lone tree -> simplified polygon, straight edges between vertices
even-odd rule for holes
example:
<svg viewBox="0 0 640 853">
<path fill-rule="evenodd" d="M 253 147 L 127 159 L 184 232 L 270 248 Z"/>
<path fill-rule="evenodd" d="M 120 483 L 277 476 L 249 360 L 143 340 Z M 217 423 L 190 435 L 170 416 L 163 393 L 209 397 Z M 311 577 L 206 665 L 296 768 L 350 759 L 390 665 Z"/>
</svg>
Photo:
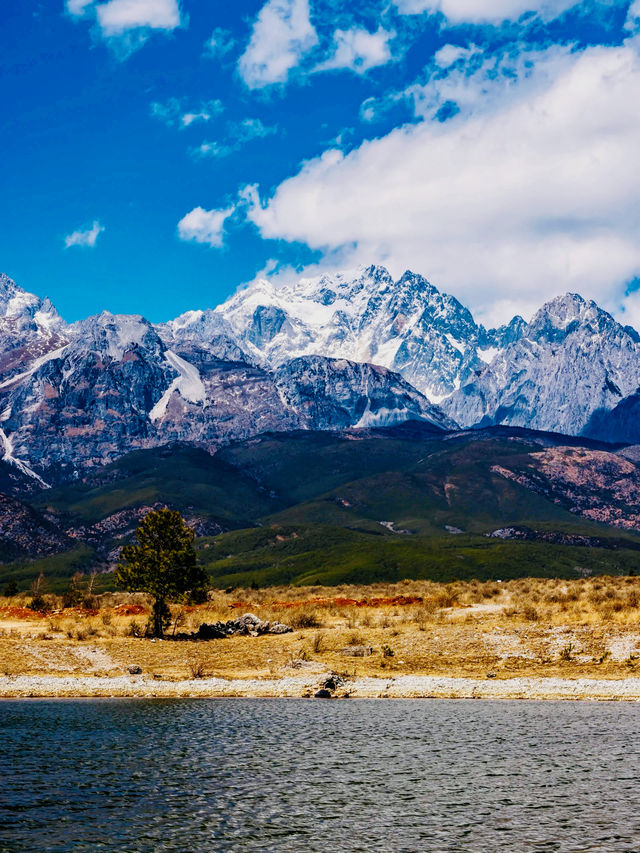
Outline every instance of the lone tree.
<svg viewBox="0 0 640 853">
<path fill-rule="evenodd" d="M 142 591 L 153 595 L 152 624 L 153 636 L 162 638 L 165 625 L 169 618 L 167 601 L 189 593 L 202 591 L 208 580 L 206 572 L 198 563 L 193 543 L 195 533 L 187 525 L 179 512 L 166 509 L 149 512 L 140 523 L 136 531 L 137 545 L 127 545 L 122 548 L 116 578 L 119 585 L 128 591 Z"/>
</svg>

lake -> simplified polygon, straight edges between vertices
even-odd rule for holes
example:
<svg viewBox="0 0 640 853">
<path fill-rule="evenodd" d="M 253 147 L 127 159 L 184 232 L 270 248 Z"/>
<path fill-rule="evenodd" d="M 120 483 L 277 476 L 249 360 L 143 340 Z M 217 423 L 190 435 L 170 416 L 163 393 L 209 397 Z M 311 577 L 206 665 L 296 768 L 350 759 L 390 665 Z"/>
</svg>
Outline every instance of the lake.
<svg viewBox="0 0 640 853">
<path fill-rule="evenodd" d="M 0 851 L 4 852 L 123 851 L 127 853 L 225 851 L 487 851 L 601 851 L 640 851 L 640 706 L 632 703 L 405 700 L 111 700 L 29 700 L 0 702 Z"/>
</svg>

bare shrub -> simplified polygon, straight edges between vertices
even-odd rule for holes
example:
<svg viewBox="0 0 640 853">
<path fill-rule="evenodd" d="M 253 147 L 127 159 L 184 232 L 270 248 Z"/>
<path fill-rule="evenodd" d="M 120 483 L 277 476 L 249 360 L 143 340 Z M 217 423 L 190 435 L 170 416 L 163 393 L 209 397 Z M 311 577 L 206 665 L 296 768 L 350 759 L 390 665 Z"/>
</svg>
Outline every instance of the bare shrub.
<svg viewBox="0 0 640 853">
<path fill-rule="evenodd" d="M 198 657 L 189 662 L 189 669 L 192 679 L 200 679 L 205 678 L 209 675 L 206 663 L 202 658 Z"/>
<path fill-rule="evenodd" d="M 318 628 L 322 626 L 322 624 L 315 610 L 306 610 L 301 608 L 297 611 L 294 611 L 291 615 L 287 617 L 287 622 L 292 628 L 299 629 Z"/>
<path fill-rule="evenodd" d="M 435 599 L 436 606 L 440 608 L 450 608 L 456 605 L 459 599 L 459 591 L 447 586 L 446 586 L 436 594 Z"/>
</svg>

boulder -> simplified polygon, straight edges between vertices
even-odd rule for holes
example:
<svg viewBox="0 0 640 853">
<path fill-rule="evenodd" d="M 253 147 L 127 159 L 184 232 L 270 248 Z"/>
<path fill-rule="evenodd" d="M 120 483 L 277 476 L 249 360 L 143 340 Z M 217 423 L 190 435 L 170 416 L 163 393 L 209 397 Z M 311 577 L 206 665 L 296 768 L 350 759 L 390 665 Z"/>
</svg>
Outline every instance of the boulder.
<svg viewBox="0 0 640 853">
<path fill-rule="evenodd" d="M 134 664 L 132 664 L 127 666 L 127 672 L 132 675 L 137 675 L 142 673 L 142 669 L 140 665 Z"/>
<path fill-rule="evenodd" d="M 323 685 L 324 688 L 330 691 L 334 691 L 345 683 L 344 679 L 336 673 L 332 673 L 325 681 Z"/>
</svg>

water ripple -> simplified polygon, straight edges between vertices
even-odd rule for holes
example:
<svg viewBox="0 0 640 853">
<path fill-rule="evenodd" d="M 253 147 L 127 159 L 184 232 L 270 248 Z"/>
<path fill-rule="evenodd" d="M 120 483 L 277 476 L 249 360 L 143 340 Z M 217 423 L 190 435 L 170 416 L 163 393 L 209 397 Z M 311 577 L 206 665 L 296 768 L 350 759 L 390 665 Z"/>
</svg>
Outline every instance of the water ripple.
<svg viewBox="0 0 640 853">
<path fill-rule="evenodd" d="M 640 848 L 638 705 L 572 702 L 379 701 L 225 700 L 152 700 L 6 701 L 0 704 L 0 852 L 5 853 L 112 851 L 131 853 L 211 851 L 368 851 L 487 853 L 498 851 L 580 853 L 636 853 Z"/>
</svg>

